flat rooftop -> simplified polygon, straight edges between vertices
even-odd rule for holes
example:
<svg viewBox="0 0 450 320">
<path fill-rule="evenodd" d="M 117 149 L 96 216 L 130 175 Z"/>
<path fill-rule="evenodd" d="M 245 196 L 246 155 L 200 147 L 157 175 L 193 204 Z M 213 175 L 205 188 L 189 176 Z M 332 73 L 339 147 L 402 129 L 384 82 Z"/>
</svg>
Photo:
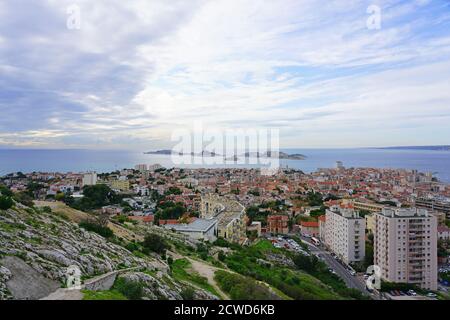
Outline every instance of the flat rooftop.
<svg viewBox="0 0 450 320">
<path fill-rule="evenodd" d="M 215 219 L 196 219 L 196 220 L 188 224 L 180 224 L 168 225 L 164 225 L 165 228 L 178 231 L 191 232 L 206 232 L 216 224 L 217 224 L 217 220 Z"/>
</svg>

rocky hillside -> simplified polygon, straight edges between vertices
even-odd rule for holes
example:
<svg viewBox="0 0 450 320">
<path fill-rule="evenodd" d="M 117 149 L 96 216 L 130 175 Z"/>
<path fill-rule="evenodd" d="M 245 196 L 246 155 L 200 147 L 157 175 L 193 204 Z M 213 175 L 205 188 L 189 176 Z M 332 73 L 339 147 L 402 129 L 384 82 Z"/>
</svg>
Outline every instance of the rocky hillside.
<svg viewBox="0 0 450 320">
<path fill-rule="evenodd" d="M 193 296 L 198 299 L 212 299 L 217 298 L 203 289 L 192 287 L 171 277 L 168 264 L 157 256 L 137 255 L 130 252 L 122 246 L 107 240 L 101 236 L 85 230 L 66 217 L 58 215 L 50 211 L 37 208 L 29 208 L 16 204 L 16 207 L 6 210 L 0 210 L 0 300 L 9 299 L 38 299 L 43 298 L 66 284 L 66 268 L 72 265 L 79 266 L 84 280 L 113 271 L 135 267 L 137 271 L 124 273 L 118 277 L 139 281 L 143 286 L 143 299 L 181 299 L 188 288 Z"/>
<path fill-rule="evenodd" d="M 87 220 L 95 218 L 89 214 L 69 208 L 60 203 L 36 203 L 32 209 L 17 203 L 9 210 L 0 210 L 0 299 L 27 299 L 68 300 L 78 299 L 97 300 L 126 299 L 319 299 L 361 299 L 361 294 L 345 287 L 344 282 L 328 271 L 327 266 L 311 256 L 299 255 L 283 249 L 274 248 L 270 241 L 261 239 L 245 247 L 228 243 L 222 239 L 213 244 L 200 242 L 163 228 L 133 223 L 116 217 L 106 222 L 106 235 L 100 230 L 85 225 Z M 69 266 L 78 266 L 82 273 L 83 288 L 77 291 L 64 289 L 67 279 L 66 271 Z M 100 234 L 87 231 L 83 228 L 95 231 Z"/>
</svg>

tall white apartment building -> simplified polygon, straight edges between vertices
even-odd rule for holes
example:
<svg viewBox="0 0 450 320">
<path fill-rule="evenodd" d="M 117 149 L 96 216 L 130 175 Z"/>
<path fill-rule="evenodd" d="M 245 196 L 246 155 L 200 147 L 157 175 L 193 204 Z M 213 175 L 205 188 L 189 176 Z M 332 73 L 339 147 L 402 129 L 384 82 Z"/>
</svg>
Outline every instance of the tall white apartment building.
<svg viewBox="0 0 450 320">
<path fill-rule="evenodd" d="M 83 175 L 82 184 L 83 188 L 85 186 L 89 186 L 96 185 L 97 183 L 97 173 L 93 172 L 89 173 L 87 173 Z"/>
<path fill-rule="evenodd" d="M 374 251 L 374 264 L 380 266 L 382 279 L 390 282 L 415 284 L 425 289 L 433 290 L 437 290 L 437 221 L 436 217 L 428 213 L 427 209 L 409 208 L 385 208 L 380 212 L 375 214 Z"/>
<path fill-rule="evenodd" d="M 363 261 L 365 254 L 365 219 L 360 217 L 357 211 L 350 209 L 345 209 L 338 206 L 333 206 L 328 210 L 326 210 L 325 237 L 325 245 L 341 259 L 345 264 L 355 263 Z"/>
<path fill-rule="evenodd" d="M 135 165 L 135 170 L 140 171 L 138 172 L 143 172 L 147 170 L 148 168 L 147 164 L 137 164 L 139 165 Z"/>
</svg>

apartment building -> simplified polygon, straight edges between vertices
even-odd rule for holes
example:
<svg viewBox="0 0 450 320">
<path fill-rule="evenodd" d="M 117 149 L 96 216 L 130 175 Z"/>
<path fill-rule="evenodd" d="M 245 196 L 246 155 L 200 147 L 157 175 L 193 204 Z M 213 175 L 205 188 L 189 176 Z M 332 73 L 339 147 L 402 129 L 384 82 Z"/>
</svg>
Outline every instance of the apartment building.
<svg viewBox="0 0 450 320">
<path fill-rule="evenodd" d="M 319 238 L 323 243 L 325 240 L 325 232 L 326 220 L 326 216 L 324 215 L 322 215 L 318 217 L 319 231 Z"/>
<path fill-rule="evenodd" d="M 128 191 L 130 189 L 130 185 L 128 180 L 112 180 L 110 183 L 111 188 L 114 190 L 124 191 Z"/>
<path fill-rule="evenodd" d="M 148 168 L 147 164 L 139 164 L 135 166 L 135 170 L 139 171 L 140 172 L 144 172 L 148 170 Z"/>
<path fill-rule="evenodd" d="M 267 218 L 267 223 L 268 229 L 267 231 L 274 234 L 285 234 L 289 233 L 289 217 L 286 215 L 269 215 Z"/>
<path fill-rule="evenodd" d="M 360 217 L 358 212 L 352 209 L 346 208 L 345 209 L 338 206 L 333 206 L 326 210 L 325 221 L 325 245 L 341 259 L 344 263 L 349 264 L 363 261 L 365 254 L 365 219 Z"/>
<path fill-rule="evenodd" d="M 437 221 L 436 217 L 428 213 L 427 209 L 409 208 L 385 208 L 380 212 L 375 214 L 374 253 L 374 264 L 380 266 L 382 279 L 391 282 L 415 284 L 425 289 L 433 290 L 437 290 Z"/>
<path fill-rule="evenodd" d="M 422 198 L 417 198 L 415 201 L 415 205 L 417 208 L 421 208 L 426 209 L 432 211 L 442 212 L 446 214 L 447 218 L 450 218 L 450 199 L 446 198 L 432 197 L 420 197 Z"/>
<path fill-rule="evenodd" d="M 83 188 L 85 186 L 89 186 L 96 185 L 97 183 L 97 173 L 93 172 L 89 173 L 87 173 L 83 175 L 82 184 Z"/>
<path fill-rule="evenodd" d="M 247 220 L 246 216 L 245 209 L 239 202 L 232 200 L 213 194 L 203 195 L 201 199 L 200 210 L 200 217 L 203 219 L 215 219 L 218 221 L 217 232 L 218 236 L 234 243 L 243 243 L 247 240 L 246 233 L 246 224 Z"/>
<path fill-rule="evenodd" d="M 363 210 L 368 211 L 373 213 L 378 212 L 379 212 L 383 209 L 384 205 L 374 203 L 370 202 L 365 202 L 353 200 L 353 201 L 350 202 L 352 203 L 355 210 Z"/>
</svg>

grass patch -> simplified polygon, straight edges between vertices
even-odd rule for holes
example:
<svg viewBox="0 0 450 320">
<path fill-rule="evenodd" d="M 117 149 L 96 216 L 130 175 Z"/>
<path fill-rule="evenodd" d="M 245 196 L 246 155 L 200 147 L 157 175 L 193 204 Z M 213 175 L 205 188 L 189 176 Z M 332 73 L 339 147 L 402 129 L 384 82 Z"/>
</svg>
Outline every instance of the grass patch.
<svg viewBox="0 0 450 320">
<path fill-rule="evenodd" d="M 123 294 L 116 290 L 102 291 L 98 291 L 82 290 L 83 296 L 83 300 L 128 300 L 127 297 L 123 295 Z"/>
<path fill-rule="evenodd" d="M 266 286 L 260 284 L 256 281 L 250 278 L 220 270 L 215 272 L 215 279 L 223 291 L 227 293 L 233 300 L 271 300 L 279 299 L 281 298 L 272 293 L 270 291 Z"/>
</svg>

